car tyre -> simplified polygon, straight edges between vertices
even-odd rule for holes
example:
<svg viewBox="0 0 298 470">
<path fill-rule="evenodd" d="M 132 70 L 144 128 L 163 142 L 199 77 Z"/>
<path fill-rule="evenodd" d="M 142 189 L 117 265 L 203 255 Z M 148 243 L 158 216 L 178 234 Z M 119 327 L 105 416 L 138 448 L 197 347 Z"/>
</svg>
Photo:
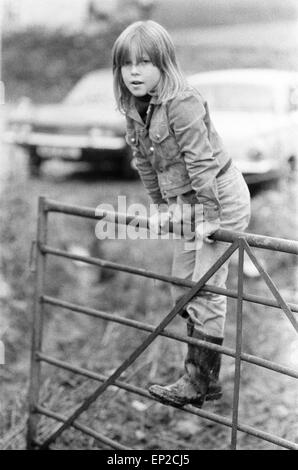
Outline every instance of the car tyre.
<svg viewBox="0 0 298 470">
<path fill-rule="evenodd" d="M 41 171 L 42 160 L 38 154 L 36 150 L 36 148 L 30 148 L 29 153 L 28 165 L 29 173 L 31 177 L 40 177 Z"/>
</svg>

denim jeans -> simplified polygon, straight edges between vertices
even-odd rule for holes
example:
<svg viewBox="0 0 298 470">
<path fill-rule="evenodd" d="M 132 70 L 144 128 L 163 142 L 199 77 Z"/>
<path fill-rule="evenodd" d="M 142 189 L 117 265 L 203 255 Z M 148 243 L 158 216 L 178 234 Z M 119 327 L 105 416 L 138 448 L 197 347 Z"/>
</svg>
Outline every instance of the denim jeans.
<svg viewBox="0 0 298 470">
<path fill-rule="evenodd" d="M 250 218 L 250 194 L 246 183 L 240 171 L 233 164 L 226 172 L 217 179 L 217 185 L 218 195 L 221 207 L 221 217 L 220 228 L 238 231 L 243 231 L 247 228 Z M 197 282 L 227 249 L 230 244 L 226 242 L 216 241 L 211 244 L 203 242 L 190 250 L 190 245 L 185 243 L 185 239 L 181 238 L 175 241 L 172 271 L 173 276 Z M 206 334 L 218 337 L 223 337 L 225 323 L 227 300 L 225 296 L 209 292 L 202 291 L 187 304 L 185 309 L 189 318 L 194 324 L 195 328 Z M 207 282 L 220 288 L 225 288 L 228 272 L 228 259 Z M 173 285 L 171 289 L 174 304 L 181 298 L 189 289 Z M 181 200 L 178 195 L 176 203 L 181 205 Z"/>
</svg>

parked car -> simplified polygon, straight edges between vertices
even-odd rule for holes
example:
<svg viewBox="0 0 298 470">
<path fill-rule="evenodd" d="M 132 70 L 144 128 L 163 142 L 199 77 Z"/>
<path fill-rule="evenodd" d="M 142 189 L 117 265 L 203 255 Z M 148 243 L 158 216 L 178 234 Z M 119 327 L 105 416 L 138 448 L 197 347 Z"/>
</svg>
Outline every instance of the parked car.
<svg viewBox="0 0 298 470">
<path fill-rule="evenodd" d="M 136 175 L 136 170 L 131 166 L 132 158 L 130 150 L 125 141 L 125 120 L 122 114 L 116 110 L 116 103 L 113 95 L 112 74 L 111 70 L 103 69 L 88 73 L 78 82 L 61 103 L 45 105 L 34 105 L 25 98 L 8 118 L 5 136 L 5 142 L 22 147 L 28 154 L 29 169 L 32 175 L 38 175 L 44 161 L 54 159 L 89 162 L 92 166 L 104 169 L 116 169 L 127 178 Z"/>
<path fill-rule="evenodd" d="M 213 121 L 223 140 L 225 147 L 243 174 L 249 184 L 277 179 L 294 168 L 298 154 L 298 73 L 269 69 L 230 69 L 198 73 L 188 77 L 189 83 L 198 89 L 208 103 Z M 22 102 L 9 119 L 5 137 L 6 141 L 24 148 L 29 156 L 29 166 L 31 174 L 38 175 L 43 161 L 50 159 L 60 159 L 76 161 L 87 161 L 93 165 L 107 168 L 116 167 L 121 174 L 127 176 L 135 176 L 136 172 L 130 149 L 125 141 L 125 119 L 116 109 L 112 86 L 112 75 L 111 70 L 105 69 L 89 73 L 80 80 L 61 103 L 41 106 L 34 106 L 26 101 Z"/>
<path fill-rule="evenodd" d="M 189 77 L 189 83 L 199 90 L 203 97 L 207 100 L 214 124 L 222 138 L 224 145 L 249 184 L 275 180 L 293 170 L 298 156 L 298 73 L 294 72 L 269 69 L 229 69 L 199 73 Z"/>
</svg>

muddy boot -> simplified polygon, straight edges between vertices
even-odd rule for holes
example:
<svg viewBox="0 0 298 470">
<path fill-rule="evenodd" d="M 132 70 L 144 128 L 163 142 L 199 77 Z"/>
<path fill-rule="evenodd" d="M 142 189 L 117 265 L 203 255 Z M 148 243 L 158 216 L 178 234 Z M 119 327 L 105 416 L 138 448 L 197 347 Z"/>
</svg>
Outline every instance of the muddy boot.
<svg viewBox="0 0 298 470">
<path fill-rule="evenodd" d="M 222 395 L 222 390 L 221 385 L 219 382 L 219 375 L 221 364 L 221 354 L 216 351 L 202 347 L 197 347 L 189 344 L 188 353 L 185 362 L 185 368 L 188 374 L 194 383 L 198 384 L 201 399 L 194 403 L 198 406 L 202 406 L 204 400 L 209 401 L 220 399 Z M 219 337 L 215 337 L 205 334 L 194 328 L 193 322 L 189 321 L 187 325 L 188 333 L 189 336 L 194 338 L 216 344 L 221 346 L 223 342 L 223 338 Z"/>
<path fill-rule="evenodd" d="M 209 384 L 205 399 L 207 401 L 219 400 L 222 396 L 222 387 L 219 381 L 219 376 L 221 365 L 221 354 L 215 354 L 212 371 L 210 370 L 209 380 Z M 223 338 L 214 337 L 200 333 L 194 329 L 194 325 L 192 321 L 188 319 L 187 328 L 187 332 L 189 337 L 196 337 L 193 335 L 199 333 L 197 339 L 201 339 L 215 344 L 222 345 L 223 341 Z M 189 348 L 187 356 L 185 362 L 185 369 L 187 366 L 187 361 L 193 362 L 192 354 L 193 348 Z"/>
<path fill-rule="evenodd" d="M 187 404 L 191 404 L 198 407 L 202 406 L 205 400 L 213 400 L 221 397 L 221 388 L 218 382 L 218 378 L 220 366 L 220 353 L 200 346 L 188 345 L 188 351 L 185 363 L 185 368 L 186 372 L 178 381 L 171 385 L 167 386 L 152 385 L 149 389 L 150 394 L 164 403 L 178 406 L 182 406 Z M 193 338 L 221 345 L 224 338 L 218 338 L 207 335 L 199 331 L 194 329 L 192 322 L 188 322 L 188 335 Z"/>
<path fill-rule="evenodd" d="M 221 354 L 219 354 L 215 362 L 215 364 L 208 389 L 205 399 L 206 401 L 210 401 L 219 400 L 222 396 L 222 387 L 219 381 L 219 376 L 221 365 Z M 189 337 L 192 337 L 194 329 L 194 325 L 188 314 L 187 310 L 183 309 L 181 313 L 182 318 L 187 319 L 187 333 Z M 217 344 L 222 345 L 222 341 Z"/>
<path fill-rule="evenodd" d="M 219 381 L 219 374 L 221 366 L 221 354 L 218 354 L 217 360 L 215 361 L 215 365 L 213 371 L 212 375 L 211 373 L 210 381 L 207 393 L 205 399 L 206 401 L 210 401 L 219 400 L 222 396 L 222 387 L 220 382 Z"/>
</svg>

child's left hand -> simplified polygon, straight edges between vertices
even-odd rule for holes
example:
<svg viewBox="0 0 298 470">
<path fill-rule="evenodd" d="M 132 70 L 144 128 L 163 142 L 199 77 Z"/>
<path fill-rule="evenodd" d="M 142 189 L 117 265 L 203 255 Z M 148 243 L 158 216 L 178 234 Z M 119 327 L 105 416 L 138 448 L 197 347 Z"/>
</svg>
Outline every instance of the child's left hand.
<svg viewBox="0 0 298 470">
<path fill-rule="evenodd" d="M 212 244 L 215 240 L 210 239 L 209 237 L 220 228 L 220 221 L 219 219 L 215 219 L 213 220 L 206 220 L 201 223 L 197 225 L 195 230 L 197 239 L 202 240 L 207 243 Z"/>
</svg>

